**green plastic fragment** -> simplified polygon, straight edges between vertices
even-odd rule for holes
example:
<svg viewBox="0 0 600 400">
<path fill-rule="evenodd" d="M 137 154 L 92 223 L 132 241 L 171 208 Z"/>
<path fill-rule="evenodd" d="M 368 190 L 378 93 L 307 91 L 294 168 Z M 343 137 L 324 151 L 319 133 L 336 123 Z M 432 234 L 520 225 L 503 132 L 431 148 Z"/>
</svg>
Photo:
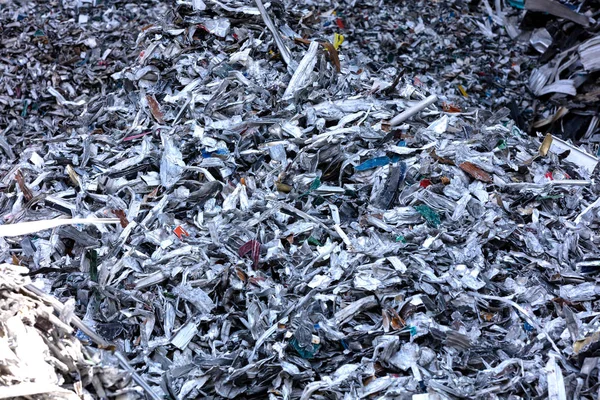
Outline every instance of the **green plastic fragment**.
<svg viewBox="0 0 600 400">
<path fill-rule="evenodd" d="M 407 243 L 407 242 L 404 236 L 400 235 L 398 236 L 397 236 L 395 240 L 397 241 L 395 242 L 398 242 Z"/>
<path fill-rule="evenodd" d="M 289 342 L 302 358 L 307 359 L 312 359 L 318 351 L 320 347 L 320 344 L 312 344 L 312 349 L 308 348 L 309 349 L 300 347 L 295 337 L 294 337 Z"/>
<path fill-rule="evenodd" d="M 321 182 L 320 177 L 317 177 L 311 184 L 307 192 L 303 193 L 302 196 L 306 196 L 321 186 Z"/>
<path fill-rule="evenodd" d="M 43 30 L 39 29 L 34 33 L 34 37 L 41 37 L 46 36 L 46 35 Z"/>
<path fill-rule="evenodd" d="M 326 199 L 322 196 L 316 196 L 314 200 L 314 205 L 317 206 L 321 205 L 321 204 L 325 203 Z"/>
<path fill-rule="evenodd" d="M 91 250 L 87 252 L 87 256 L 89 260 L 90 264 L 90 279 L 94 282 L 98 282 L 98 271 L 97 267 L 98 263 L 97 256 L 98 255 L 96 250 Z"/>
<path fill-rule="evenodd" d="M 22 117 L 26 117 L 27 116 L 28 100 L 24 100 L 23 103 L 23 108 L 21 114 Z"/>
<path fill-rule="evenodd" d="M 324 246 L 323 245 L 319 240 L 312 236 L 310 236 L 307 240 L 310 245 L 320 246 Z"/>
<path fill-rule="evenodd" d="M 309 192 L 311 192 L 315 190 L 321 186 L 321 182 L 320 177 L 317 177 L 311 184 L 311 185 L 309 188 Z"/>
<path fill-rule="evenodd" d="M 426 205 L 420 205 L 414 207 L 416 211 L 418 211 L 425 219 L 430 225 L 434 227 L 438 227 L 441 223 L 440 217 L 438 213 L 433 210 L 433 209 Z"/>
<path fill-rule="evenodd" d="M 563 194 L 558 194 L 556 195 L 550 195 L 542 196 L 538 197 L 538 200 L 546 200 L 551 199 L 553 200 L 565 198 Z"/>
<path fill-rule="evenodd" d="M 507 144 L 505 140 L 504 139 L 500 139 L 496 145 L 496 146 L 498 149 L 503 150 L 507 148 Z"/>
</svg>

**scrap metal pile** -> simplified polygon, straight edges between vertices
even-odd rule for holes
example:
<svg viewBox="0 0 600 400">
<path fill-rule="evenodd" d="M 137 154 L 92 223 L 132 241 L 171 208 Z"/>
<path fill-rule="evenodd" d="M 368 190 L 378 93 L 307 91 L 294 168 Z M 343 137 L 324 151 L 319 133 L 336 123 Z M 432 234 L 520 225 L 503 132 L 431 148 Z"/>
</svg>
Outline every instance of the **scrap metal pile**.
<svg viewBox="0 0 600 400">
<path fill-rule="evenodd" d="M 544 129 L 574 141 L 586 143 L 593 152 L 598 154 L 598 143 L 600 143 L 600 127 L 598 123 L 598 102 L 600 98 L 600 36 L 595 22 L 590 20 L 589 16 L 599 17 L 598 9 L 587 10 L 586 14 L 577 13 L 566 5 L 562 5 L 546 0 L 534 0 L 526 3 L 530 9 L 520 25 L 531 32 L 530 42 L 537 52 L 541 53 L 536 67 L 531 71 L 529 86 L 533 93 L 541 99 L 536 110 L 537 118 L 531 127 L 538 130 Z"/>
<path fill-rule="evenodd" d="M 397 399 L 512 398 L 593 399 L 599 397 L 600 291 L 596 276 L 600 270 L 600 203 L 596 155 L 537 123 L 544 94 L 554 96 L 542 109 L 550 119 L 559 86 L 575 84 L 558 73 L 544 80 L 541 91 L 532 90 L 530 76 L 544 70 L 535 54 L 548 38 L 521 25 L 533 6 L 513 1 L 303 1 L 199 0 L 170 2 L 66 1 L 0 2 L 0 194 L 2 277 L 0 288 L 0 362 L 0 398 L 142 398 Z M 22 373 L 19 331 L 35 332 L 47 373 L 43 376 Z M 596 8 L 583 2 L 569 8 L 586 27 L 585 36 L 594 36 Z M 596 79 L 581 52 L 571 71 L 588 70 L 587 83 Z M 547 0 L 534 2 L 538 8 L 557 5 Z"/>
</svg>

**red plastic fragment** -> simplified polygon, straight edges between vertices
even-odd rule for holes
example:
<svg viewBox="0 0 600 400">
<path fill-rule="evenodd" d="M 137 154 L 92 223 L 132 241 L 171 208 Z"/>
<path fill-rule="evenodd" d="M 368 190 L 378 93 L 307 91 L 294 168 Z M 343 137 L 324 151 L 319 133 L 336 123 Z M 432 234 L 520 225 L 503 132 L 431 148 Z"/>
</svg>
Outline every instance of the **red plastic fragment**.
<svg viewBox="0 0 600 400">
<path fill-rule="evenodd" d="M 180 225 L 176 227 L 173 232 L 175 233 L 180 240 L 182 240 L 182 236 L 184 235 L 186 236 L 190 236 L 188 232 Z"/>
<path fill-rule="evenodd" d="M 255 240 L 251 240 L 246 243 L 239 248 L 238 252 L 238 256 L 242 257 L 251 251 L 251 255 L 253 262 L 253 267 L 256 267 L 258 265 L 260 253 L 260 249 L 261 243 Z"/>
<path fill-rule="evenodd" d="M 112 210 L 113 214 L 119 218 L 120 222 L 122 228 L 126 228 L 128 226 L 129 222 L 124 211 L 119 209 L 114 209 L 116 210 Z"/>
<path fill-rule="evenodd" d="M 481 181 L 489 183 L 493 182 L 492 176 L 473 163 L 466 161 L 459 165 L 460 168 L 474 178 Z"/>
<path fill-rule="evenodd" d="M 432 182 L 428 179 L 424 179 L 420 181 L 420 187 L 425 188 L 426 188 L 432 184 Z"/>
</svg>

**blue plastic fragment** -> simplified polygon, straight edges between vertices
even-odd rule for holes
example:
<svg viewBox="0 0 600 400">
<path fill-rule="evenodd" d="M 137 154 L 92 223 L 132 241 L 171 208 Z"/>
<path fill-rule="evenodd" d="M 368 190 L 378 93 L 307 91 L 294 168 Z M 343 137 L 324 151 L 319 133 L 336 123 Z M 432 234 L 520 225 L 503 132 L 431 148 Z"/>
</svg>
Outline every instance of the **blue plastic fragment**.
<svg viewBox="0 0 600 400">
<path fill-rule="evenodd" d="M 355 168 L 356 171 L 363 171 L 386 165 L 392 162 L 392 161 L 389 157 L 385 156 L 383 157 L 378 157 L 364 161 L 364 162 L 357 166 Z"/>
<path fill-rule="evenodd" d="M 229 155 L 229 151 L 226 149 L 224 149 L 220 148 L 222 149 L 218 149 L 215 151 L 208 151 L 202 150 L 201 153 L 203 158 L 208 158 L 218 156 L 225 156 Z"/>
<path fill-rule="evenodd" d="M 509 5 L 510 5 L 513 7 L 520 9 L 524 9 L 525 1 L 523 0 L 508 0 Z"/>
<path fill-rule="evenodd" d="M 86 334 L 82 331 L 78 329 L 75 334 L 76 338 L 83 342 L 84 343 L 91 343 L 92 341 L 92 339 Z"/>
</svg>

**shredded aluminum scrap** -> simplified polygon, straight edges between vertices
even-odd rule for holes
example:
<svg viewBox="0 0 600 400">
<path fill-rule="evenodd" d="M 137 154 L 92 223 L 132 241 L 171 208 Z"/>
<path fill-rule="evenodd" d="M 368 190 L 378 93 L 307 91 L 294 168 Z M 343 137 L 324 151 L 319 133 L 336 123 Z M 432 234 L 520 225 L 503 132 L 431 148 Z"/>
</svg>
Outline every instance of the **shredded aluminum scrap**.
<svg viewBox="0 0 600 400">
<path fill-rule="evenodd" d="M 29 278 L 23 276 L 28 272 L 26 268 L 3 263 L 0 267 L 0 325 L 2 334 L 0 340 L 2 371 L 0 378 L 0 398 L 79 399 L 103 398 L 128 395 L 135 392 L 135 387 L 130 383 L 131 379 L 128 371 L 118 368 L 118 362 L 110 352 L 85 346 L 73 335 L 74 331 L 69 323 L 73 317 L 74 300 L 68 301 L 59 316 L 55 315 L 52 307 L 30 290 Z"/>
<path fill-rule="evenodd" d="M 9 2 L 1 4 L 0 93 L 0 212 L 4 224 L 0 239 L 2 261 L 26 266 L 36 288 L 62 303 L 73 302 L 76 337 L 91 347 L 112 343 L 120 365 L 131 369 L 133 389 L 119 391 L 119 398 L 310 399 L 599 398 L 600 292 L 596 277 L 600 269 L 598 158 L 584 150 L 543 131 L 528 136 L 516 106 L 530 108 L 528 43 L 518 42 L 518 9 L 487 2 L 302 1 L 179 0 L 175 2 Z M 28 221 L 42 221 L 33 226 L 7 226 Z"/>
</svg>

